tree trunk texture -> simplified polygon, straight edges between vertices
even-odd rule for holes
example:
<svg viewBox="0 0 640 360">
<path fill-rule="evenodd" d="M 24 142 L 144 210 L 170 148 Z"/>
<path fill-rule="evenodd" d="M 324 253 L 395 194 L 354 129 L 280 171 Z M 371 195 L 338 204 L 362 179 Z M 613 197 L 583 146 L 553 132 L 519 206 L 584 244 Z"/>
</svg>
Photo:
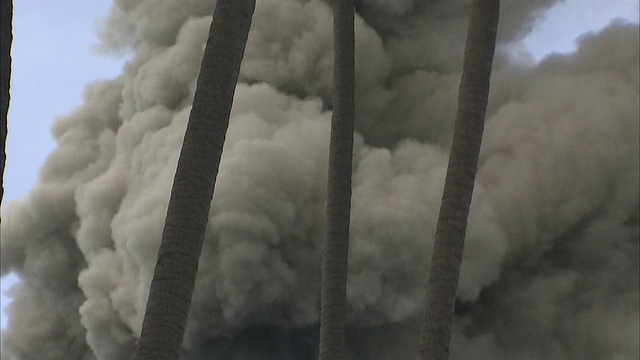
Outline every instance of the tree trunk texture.
<svg viewBox="0 0 640 360">
<path fill-rule="evenodd" d="M 137 345 L 136 360 L 165 360 L 178 358 L 190 308 L 203 240 L 226 133 L 237 80 L 255 5 L 255 0 L 218 0 L 215 9 L 197 83 L 194 99 L 177 167 L 168 207 L 167 215 L 147 305 L 140 338 Z"/>
<path fill-rule="evenodd" d="M 322 279 L 321 302 L 319 360 L 343 360 L 345 356 L 346 288 L 347 282 L 349 233 L 351 197 L 352 154 L 353 150 L 355 71 L 354 0 L 333 0 L 334 22 L 334 87 L 328 179 L 327 218 L 327 234 L 322 265 Z"/>
<path fill-rule="evenodd" d="M 454 127 L 453 140 L 440 211 L 436 231 L 427 287 L 427 300 L 418 358 L 420 360 L 444 360 L 449 358 L 449 346 L 454 315 L 454 306 L 462 259 L 467 222 L 477 168 L 478 158 L 481 145 L 485 115 L 489 92 L 491 71 L 495 48 L 500 2 L 499 0 L 474 0 L 472 5 L 465 49 L 463 69 L 458 98 L 458 109 Z"/>
<path fill-rule="evenodd" d="M 0 129 L 2 146 L 2 150 L 0 154 L 1 169 L 0 178 L 0 202 L 2 202 L 4 191 L 4 172 L 6 161 L 6 141 L 8 126 L 8 114 L 10 99 L 11 60 L 11 47 L 13 38 L 12 29 L 13 4 L 12 0 L 4 0 L 1 2 L 0 25 L 0 110 L 2 118 L 2 123 Z"/>
</svg>

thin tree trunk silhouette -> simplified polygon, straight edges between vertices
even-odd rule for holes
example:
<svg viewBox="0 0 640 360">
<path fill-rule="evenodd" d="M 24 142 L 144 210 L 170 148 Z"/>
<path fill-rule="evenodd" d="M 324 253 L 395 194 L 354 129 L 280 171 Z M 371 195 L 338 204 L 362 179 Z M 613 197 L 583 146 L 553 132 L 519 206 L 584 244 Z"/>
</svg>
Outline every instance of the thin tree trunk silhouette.
<svg viewBox="0 0 640 360">
<path fill-rule="evenodd" d="M 345 358 L 346 287 L 347 283 L 349 231 L 351 200 L 351 181 L 354 123 L 355 53 L 354 14 L 353 0 L 333 0 L 334 24 L 334 87 L 328 179 L 327 222 L 327 234 L 322 265 L 322 278 L 319 360 L 341 360 Z"/>
<path fill-rule="evenodd" d="M 449 346 L 454 315 L 454 306 L 460 271 L 468 216 L 476 174 L 490 84 L 491 71 L 495 48 L 500 4 L 500 0 L 474 0 L 471 10 L 464 57 L 463 69 L 458 98 L 458 109 L 454 127 L 453 140 L 440 211 L 436 231 L 427 287 L 427 301 L 419 351 L 418 360 L 446 360 L 449 356 Z"/>
<path fill-rule="evenodd" d="M 2 145 L 2 150 L 0 154 L 1 169 L 0 180 L 0 202 L 2 202 L 4 191 L 4 172 L 6 161 L 6 141 L 8 126 L 8 112 L 10 101 L 11 58 L 11 48 L 13 37 L 12 30 L 13 0 L 4 0 L 1 2 L 0 25 L 0 109 L 2 120 L 2 124 L 0 128 Z"/>
<path fill-rule="evenodd" d="M 202 245 L 231 109 L 234 93 L 255 6 L 255 0 L 218 0 L 215 9 L 197 83 L 194 99 L 177 167 L 168 207 L 167 215 L 149 296 L 141 334 L 137 347 L 136 360 L 173 360 L 178 358 L 190 308 Z"/>
</svg>

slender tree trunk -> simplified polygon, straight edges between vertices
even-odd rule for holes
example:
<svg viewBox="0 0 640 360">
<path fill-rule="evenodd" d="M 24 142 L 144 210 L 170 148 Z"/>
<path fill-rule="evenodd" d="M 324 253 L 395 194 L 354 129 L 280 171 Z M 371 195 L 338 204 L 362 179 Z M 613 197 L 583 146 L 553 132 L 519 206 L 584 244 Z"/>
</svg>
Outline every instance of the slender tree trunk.
<svg viewBox="0 0 640 360">
<path fill-rule="evenodd" d="M 485 115 L 489 92 L 491 71 L 495 47 L 500 4 L 500 0 L 474 0 L 472 5 L 464 57 L 462 77 L 459 90 L 457 115 L 454 127 L 453 140 L 433 249 L 428 279 L 426 312 L 422 332 L 418 360 L 448 360 L 450 339 L 454 313 L 454 306 L 459 277 L 469 210 L 472 196 L 483 132 Z"/>
<path fill-rule="evenodd" d="M 346 287 L 347 283 L 349 231 L 351 200 L 351 181 L 354 125 L 355 51 L 354 16 L 353 0 L 333 0 L 334 22 L 334 88 L 328 180 L 327 219 L 327 231 L 322 268 L 322 279 L 319 360 L 341 360 L 345 358 Z"/>
<path fill-rule="evenodd" d="M 11 48 L 13 36 L 12 29 L 13 4 L 12 0 L 4 0 L 1 2 L 0 25 L 0 103 L 0 110 L 2 118 L 2 124 L 0 128 L 1 135 L 2 149 L 0 156 L 1 167 L 0 182 L 0 202 L 2 202 L 4 191 L 4 172 L 6 161 L 6 141 L 8 125 L 8 112 L 10 100 L 11 59 Z"/>
<path fill-rule="evenodd" d="M 183 338 L 195 283 L 200 254 L 227 128 L 237 80 L 255 5 L 255 0 L 218 0 L 215 9 L 197 83 L 193 104 L 172 188 L 162 240 L 152 282 L 141 334 L 137 347 L 136 360 L 154 360 L 177 359 Z"/>
</svg>

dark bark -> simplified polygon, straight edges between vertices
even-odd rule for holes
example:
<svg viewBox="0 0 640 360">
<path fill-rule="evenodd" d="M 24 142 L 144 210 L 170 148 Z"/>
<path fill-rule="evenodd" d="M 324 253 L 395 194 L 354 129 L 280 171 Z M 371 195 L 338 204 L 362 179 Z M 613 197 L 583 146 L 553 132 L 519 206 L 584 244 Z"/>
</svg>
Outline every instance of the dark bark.
<svg viewBox="0 0 640 360">
<path fill-rule="evenodd" d="M 349 231 L 351 200 L 351 182 L 354 124 L 355 52 L 354 17 L 353 0 L 333 0 L 334 22 L 334 88 L 328 180 L 327 219 L 327 234 L 322 265 L 322 279 L 319 360 L 341 360 L 345 358 L 346 289 L 347 282 Z"/>
<path fill-rule="evenodd" d="M 454 127 L 453 140 L 440 211 L 436 231 L 427 287 L 427 301 L 418 358 L 420 360 L 444 360 L 449 358 L 449 346 L 454 315 L 454 305 L 457 291 L 469 210 L 473 191 L 484 126 L 484 121 L 489 92 L 491 71 L 495 48 L 500 3 L 499 0 L 474 0 L 472 5 L 465 49 L 462 78 L 459 89 L 457 115 Z"/>
<path fill-rule="evenodd" d="M 2 123 L 0 129 L 2 146 L 2 150 L 0 154 L 1 169 L 0 180 L 0 203 L 2 202 L 4 191 L 4 172 L 6 161 L 6 141 L 8 126 L 8 113 L 10 101 L 11 58 L 11 47 L 13 38 L 12 29 L 13 4 L 12 0 L 4 0 L 0 2 L 1 6 L 0 21 L 0 110 L 2 118 Z"/>
<path fill-rule="evenodd" d="M 238 76 L 255 5 L 255 0 L 218 0 L 216 6 L 202 62 L 193 104 L 176 171 L 160 248 L 152 282 L 140 339 L 137 345 L 136 359 L 154 360 L 177 359 L 183 338 L 190 306 L 209 212 Z"/>
</svg>

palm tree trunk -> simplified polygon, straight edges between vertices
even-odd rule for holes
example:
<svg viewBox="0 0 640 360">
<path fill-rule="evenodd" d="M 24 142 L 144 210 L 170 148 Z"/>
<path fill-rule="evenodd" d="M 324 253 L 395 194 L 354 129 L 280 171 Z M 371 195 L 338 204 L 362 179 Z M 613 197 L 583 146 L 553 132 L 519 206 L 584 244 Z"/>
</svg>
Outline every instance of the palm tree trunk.
<svg viewBox="0 0 640 360">
<path fill-rule="evenodd" d="M 218 0 L 215 9 L 198 79 L 193 104 L 178 163 L 168 208 L 166 220 L 149 296 L 141 334 L 137 347 L 136 360 L 154 360 L 177 359 L 183 338 L 192 297 L 199 259 L 228 123 L 236 84 L 255 5 L 255 0 Z"/>
<path fill-rule="evenodd" d="M 2 124 L 0 130 L 1 134 L 2 150 L 0 154 L 1 169 L 0 180 L 0 202 L 2 202 L 4 191 L 4 172 L 6 160 L 6 139 L 8 127 L 8 112 L 10 100 L 11 59 L 11 46 L 13 37 L 12 30 L 13 0 L 1 1 L 0 26 L 0 94 L 0 110 L 2 118 Z"/>
<path fill-rule="evenodd" d="M 462 78 L 459 89 L 457 115 L 454 127 L 453 140 L 433 249 L 428 279 L 426 312 L 422 332 L 418 360 L 446 360 L 449 355 L 449 345 L 454 314 L 454 306 L 459 277 L 469 210 L 472 196 L 483 132 L 485 115 L 489 92 L 491 71 L 495 48 L 500 4 L 500 0 L 474 0 L 472 5 L 465 49 Z"/>
<path fill-rule="evenodd" d="M 351 200 L 351 182 L 354 124 L 355 52 L 354 17 L 353 0 L 333 0 L 334 22 L 334 89 L 328 177 L 327 220 L 327 232 L 322 267 L 322 278 L 319 360 L 342 360 L 345 356 L 346 289 L 347 281 L 349 231 Z"/>
</svg>

